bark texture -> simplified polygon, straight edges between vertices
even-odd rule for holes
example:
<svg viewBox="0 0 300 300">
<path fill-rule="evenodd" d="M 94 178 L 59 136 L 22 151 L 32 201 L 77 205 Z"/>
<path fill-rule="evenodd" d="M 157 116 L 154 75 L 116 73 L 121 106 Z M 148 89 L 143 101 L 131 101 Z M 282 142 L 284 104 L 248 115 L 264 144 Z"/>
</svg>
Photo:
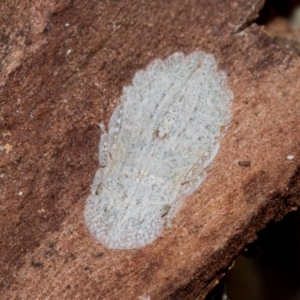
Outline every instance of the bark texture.
<svg viewBox="0 0 300 300">
<path fill-rule="evenodd" d="M 51 0 L 30 2 L 20 1 L 2 1 L 0 25 L 0 170 L 0 224 L 1 228 L 0 249 L 0 299 L 196 299 L 202 299 L 217 283 L 242 249 L 256 238 L 256 233 L 272 221 L 280 220 L 286 213 L 300 206 L 300 100 L 300 62 L 296 54 L 284 50 L 273 42 L 253 21 L 263 4 L 261 0 L 249 0 L 226 1 L 222 0 L 148 1 L 105 1 Z M 130 84 L 135 72 L 157 58 L 164 58 L 177 51 L 188 53 L 202 49 L 217 56 L 220 68 L 227 73 L 230 89 L 234 92 L 233 119 L 206 179 L 196 193 L 186 199 L 171 228 L 165 230 L 160 238 L 144 248 L 127 251 L 108 250 L 92 239 L 84 223 L 83 210 L 98 163 L 99 122 L 108 120 L 121 95 L 123 86 Z"/>
</svg>

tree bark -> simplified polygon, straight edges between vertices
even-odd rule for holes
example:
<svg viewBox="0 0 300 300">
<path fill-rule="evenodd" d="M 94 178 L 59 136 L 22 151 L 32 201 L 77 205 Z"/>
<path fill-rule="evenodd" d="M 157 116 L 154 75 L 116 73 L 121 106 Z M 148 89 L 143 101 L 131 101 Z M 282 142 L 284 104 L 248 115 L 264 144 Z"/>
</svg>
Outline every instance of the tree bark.
<svg viewBox="0 0 300 300">
<path fill-rule="evenodd" d="M 253 22 L 264 2 L 260 0 L 226 1 L 222 0 L 148 1 L 75 1 L 68 0 L 27 2 L 29 1 L 2 1 L 0 15 L 0 122 L 1 139 L 0 166 L 1 193 L 0 286 L 1 299 L 196 299 L 203 299 L 224 275 L 238 254 L 256 238 L 256 233 L 270 222 L 279 220 L 290 211 L 298 208 L 300 200 L 300 144 L 299 57 L 279 47 Z M 234 92 L 233 118 L 206 179 L 196 192 L 186 199 L 170 228 L 166 228 L 161 237 L 149 245 L 140 249 L 121 251 L 107 249 L 93 239 L 86 228 L 83 216 L 84 207 L 94 175 L 98 167 L 99 121 L 107 123 L 121 96 L 123 87 L 130 84 L 135 72 L 146 67 L 153 59 L 164 58 L 175 52 L 190 53 L 197 50 L 203 50 L 212 54 L 217 58 L 219 68 L 227 74 L 229 88 Z"/>
</svg>

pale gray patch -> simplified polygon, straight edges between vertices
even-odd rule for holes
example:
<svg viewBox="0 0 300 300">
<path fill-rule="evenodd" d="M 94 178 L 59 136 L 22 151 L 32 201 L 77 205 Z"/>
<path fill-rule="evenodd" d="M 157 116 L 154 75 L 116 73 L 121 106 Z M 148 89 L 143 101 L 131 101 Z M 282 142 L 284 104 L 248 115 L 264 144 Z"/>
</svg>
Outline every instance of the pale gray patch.
<svg viewBox="0 0 300 300">
<path fill-rule="evenodd" d="M 234 96 L 227 86 L 227 78 L 225 73 L 217 70 L 217 65 L 213 56 L 200 51 L 186 56 L 182 53 L 174 53 L 165 60 L 157 59 L 150 63 L 145 70 L 138 71 L 133 78 L 132 85 L 124 88 L 120 103 L 112 114 L 109 126 L 109 133 L 105 132 L 104 124 L 100 124 L 102 132 L 99 149 L 100 168 L 97 172 L 85 208 L 85 221 L 93 237 L 108 248 L 117 249 L 130 249 L 142 247 L 154 241 L 161 233 L 165 224 L 170 222 L 181 206 L 185 197 L 193 193 L 200 185 L 206 177 L 205 169 L 213 160 L 218 152 L 221 129 L 229 124 L 231 118 L 230 107 Z"/>
</svg>

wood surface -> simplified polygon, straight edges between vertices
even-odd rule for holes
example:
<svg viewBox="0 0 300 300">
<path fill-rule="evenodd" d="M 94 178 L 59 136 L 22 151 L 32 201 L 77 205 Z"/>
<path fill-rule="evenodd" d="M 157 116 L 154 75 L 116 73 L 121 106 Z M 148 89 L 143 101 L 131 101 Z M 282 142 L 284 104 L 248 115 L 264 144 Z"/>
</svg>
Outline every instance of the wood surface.
<svg viewBox="0 0 300 300">
<path fill-rule="evenodd" d="M 262 0 L 203 0 L 167 1 L 161 0 L 99 1 L 57 0 L 33 1 L 1 1 L 0 8 L 0 224 L 0 299 L 202 299 L 219 281 L 242 250 L 256 238 L 256 234 L 270 222 L 280 220 L 287 212 L 297 209 L 300 203 L 300 125 L 300 62 L 297 55 L 278 46 L 257 25 L 252 24 L 263 4 Z M 221 69 L 228 75 L 228 83 L 235 97 L 232 109 L 233 119 L 205 181 L 195 193 L 186 199 L 170 228 L 166 228 L 160 238 L 144 248 L 125 251 L 110 250 L 93 240 L 85 225 L 83 211 L 93 178 L 98 166 L 99 121 L 107 122 L 118 102 L 124 86 L 129 85 L 136 71 L 145 67 L 153 60 L 181 51 L 187 54 L 197 50 L 203 50 L 215 56 Z"/>
</svg>

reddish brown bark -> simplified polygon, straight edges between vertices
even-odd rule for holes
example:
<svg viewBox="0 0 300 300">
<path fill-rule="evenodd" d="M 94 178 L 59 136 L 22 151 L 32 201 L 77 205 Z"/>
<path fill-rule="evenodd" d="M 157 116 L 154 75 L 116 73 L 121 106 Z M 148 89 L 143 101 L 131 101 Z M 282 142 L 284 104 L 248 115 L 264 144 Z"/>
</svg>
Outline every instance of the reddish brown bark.
<svg viewBox="0 0 300 300">
<path fill-rule="evenodd" d="M 142 296 L 154 299 L 202 299 L 220 279 L 241 250 L 256 238 L 256 233 L 272 220 L 277 220 L 299 206 L 300 154 L 300 102 L 299 57 L 278 47 L 257 25 L 250 25 L 262 6 L 262 1 L 225 1 L 221 0 L 201 1 L 36 1 L 32 3 L 21 1 L 6 1 L 1 4 L 0 37 L 0 112 L 1 150 L 0 154 L 1 188 L 0 290 L 2 299 L 137 299 Z M 203 50 L 214 54 L 218 60 L 220 68 L 227 73 L 229 85 L 235 96 L 233 108 L 233 120 L 207 178 L 198 191 L 188 198 L 169 229 L 155 242 L 141 249 L 126 251 L 108 250 L 93 240 L 85 227 L 83 210 L 98 163 L 99 122 L 108 120 L 121 95 L 123 86 L 129 84 L 135 72 L 157 58 L 164 58 L 177 51 L 189 52 Z M 246 166 L 241 165 L 241 161 L 251 163 Z M 287 159 L 288 154 L 295 157 L 291 160 Z"/>
</svg>

